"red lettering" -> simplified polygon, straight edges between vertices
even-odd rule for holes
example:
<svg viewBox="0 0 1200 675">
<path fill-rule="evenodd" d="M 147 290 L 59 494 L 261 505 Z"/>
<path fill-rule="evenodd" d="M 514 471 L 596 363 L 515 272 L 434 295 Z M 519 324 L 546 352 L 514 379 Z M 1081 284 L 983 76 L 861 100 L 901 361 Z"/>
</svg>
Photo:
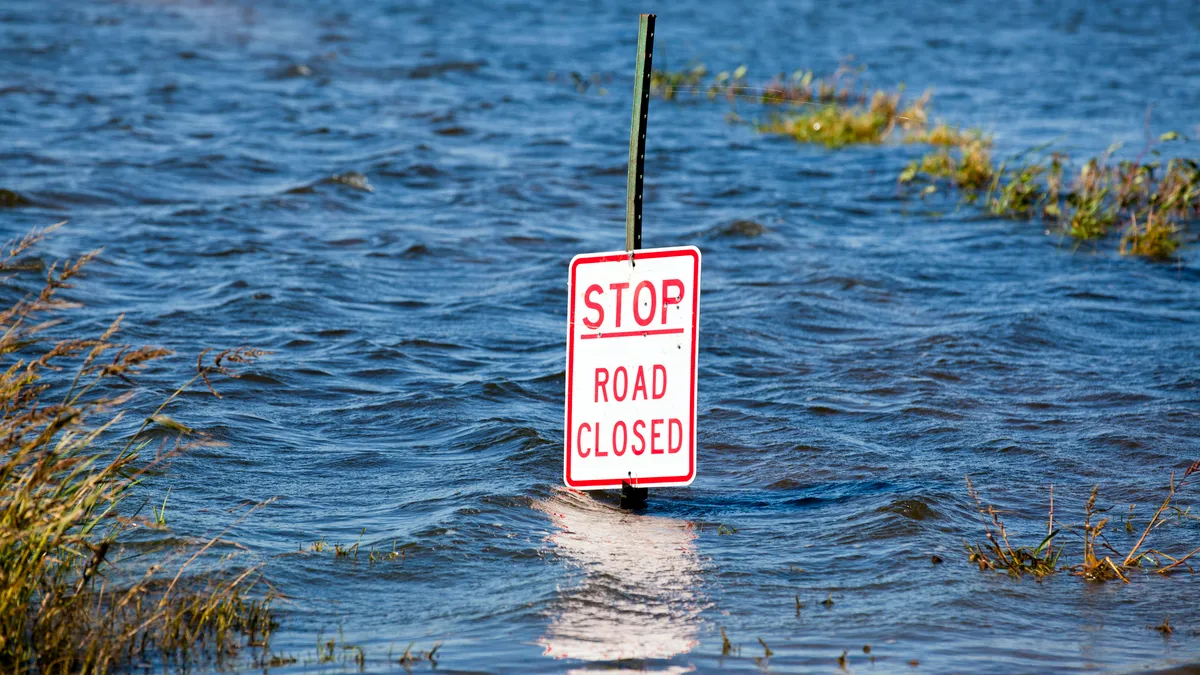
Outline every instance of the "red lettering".
<svg viewBox="0 0 1200 675">
<path fill-rule="evenodd" d="M 643 400 L 648 400 L 647 388 L 644 373 L 644 368 L 639 365 L 637 372 L 631 400 L 636 401 L 639 390 Z"/>
<path fill-rule="evenodd" d="M 633 454 L 640 456 L 645 451 L 646 445 L 645 439 L 639 430 L 639 426 L 645 428 L 645 422 L 642 420 L 638 420 L 633 423 L 632 428 L 634 436 L 640 441 L 640 445 L 636 448 L 632 449 Z"/>
<path fill-rule="evenodd" d="M 577 432 L 576 444 L 577 446 L 577 451 L 580 457 L 586 457 L 590 454 L 591 450 L 589 449 L 585 451 L 582 442 L 582 434 L 585 429 L 586 428 L 590 430 L 591 425 L 585 422 L 579 425 Z"/>
<path fill-rule="evenodd" d="M 594 402 L 599 402 L 601 394 L 606 402 L 608 401 L 608 396 L 606 391 L 609 378 L 608 370 L 604 368 L 595 368 L 595 383 Z"/>
<path fill-rule="evenodd" d="M 646 326 L 651 323 L 655 313 L 656 303 L 656 293 L 653 284 L 648 281 L 643 281 L 635 288 L 633 311 L 636 323 L 641 326 Z M 649 301 L 645 306 L 649 309 L 644 319 L 640 314 L 639 308 L 642 304 L 639 300 L 643 289 L 648 290 L 650 295 Z"/>
<path fill-rule="evenodd" d="M 667 319 L 667 304 L 677 304 L 681 302 L 684 296 L 684 285 L 679 279 L 664 279 L 662 283 L 662 315 L 661 322 L 666 325 Z M 678 296 L 672 297 L 668 295 L 668 288 L 675 288 L 679 292 Z"/>
<path fill-rule="evenodd" d="M 623 421 L 619 421 L 613 426 L 612 443 L 613 453 L 618 456 L 622 456 L 625 452 L 628 444 L 628 434 L 626 426 Z M 622 440 L 619 451 L 616 441 L 618 428 L 620 428 Z"/>
<path fill-rule="evenodd" d="M 668 453 L 672 454 L 676 453 L 681 449 L 683 440 L 682 425 L 679 419 L 672 418 L 668 420 Z M 678 443 L 673 443 L 671 439 L 676 438 L 676 429 L 677 433 Z"/>
<path fill-rule="evenodd" d="M 621 327 L 621 316 L 622 296 L 623 290 L 628 288 L 629 285 L 627 282 L 610 284 L 610 290 L 616 290 L 616 300 L 615 327 Z"/>
<path fill-rule="evenodd" d="M 608 456 L 608 453 L 600 449 L 599 440 L 600 426 L 599 422 L 596 422 L 594 430 L 594 456 L 599 457 Z"/>
<path fill-rule="evenodd" d="M 656 364 L 653 366 L 652 385 L 652 395 L 655 400 L 660 399 L 665 395 L 667 383 L 667 371 L 663 365 Z M 661 381 L 662 387 L 660 391 L 659 387 L 659 376 L 661 372 Z"/>
<path fill-rule="evenodd" d="M 595 283 L 587 288 L 584 294 L 584 303 L 588 308 L 597 312 L 597 317 L 595 321 L 590 321 L 587 317 L 583 318 L 583 324 L 588 328 L 593 330 L 599 328 L 604 319 L 604 311 L 602 306 L 590 298 L 593 293 L 603 293 L 603 288 Z"/>
<path fill-rule="evenodd" d="M 656 428 L 665 420 L 661 419 L 653 419 L 651 422 L 651 440 L 650 442 L 651 454 L 664 454 L 664 449 L 658 449 L 656 443 L 657 439 L 661 436 L 661 432 Z"/>
<path fill-rule="evenodd" d="M 624 366 L 620 366 L 614 370 L 612 381 L 612 386 L 614 399 L 619 402 L 625 400 L 628 393 L 628 373 Z"/>
</svg>

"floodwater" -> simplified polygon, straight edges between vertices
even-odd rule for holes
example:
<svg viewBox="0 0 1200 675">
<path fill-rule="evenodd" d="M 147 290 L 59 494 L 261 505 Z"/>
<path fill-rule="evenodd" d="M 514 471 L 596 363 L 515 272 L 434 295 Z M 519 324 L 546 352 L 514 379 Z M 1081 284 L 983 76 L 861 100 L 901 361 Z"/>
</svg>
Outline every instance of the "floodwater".
<svg viewBox="0 0 1200 675">
<path fill-rule="evenodd" d="M 1200 661 L 1198 579 L 1135 573 L 1131 584 L 1093 584 L 1064 573 L 1037 583 L 973 569 L 961 543 L 983 539 L 963 474 L 1000 507 L 1023 544 L 1042 539 L 1051 482 L 1057 519 L 1077 523 L 1092 485 L 1118 520 L 1131 502 L 1143 524 L 1173 470 L 1200 456 L 1200 280 L 1193 243 L 1176 263 L 1156 264 L 1062 241 L 1038 224 L 990 218 L 948 196 L 919 200 L 897 190 L 896 175 L 922 148 L 897 144 L 833 152 L 769 137 L 725 120 L 728 103 L 651 102 L 646 178 L 646 246 L 697 245 L 704 255 L 700 342 L 699 476 L 690 488 L 653 490 L 645 513 L 620 512 L 610 497 L 564 491 L 561 476 L 567 263 L 575 254 L 621 248 L 629 110 L 638 3 L 508 3 L 250 0 L 5 2 L 0 7 L 0 179 L 3 235 L 70 218 L 41 254 L 51 260 L 103 245 L 103 255 L 71 295 L 95 331 L 125 311 L 127 340 L 169 346 L 181 355 L 146 375 L 145 407 L 186 377 L 201 348 L 248 345 L 273 351 L 215 397 L 186 396 L 173 415 L 226 443 L 186 454 L 147 493 L 170 492 L 170 525 L 180 538 L 217 533 L 245 500 L 279 499 L 227 533 L 287 597 L 272 651 L 298 659 L 280 671 L 315 670 L 317 635 L 364 648 L 367 671 L 402 671 L 399 654 L 439 647 L 437 672 L 595 672 L 620 666 L 654 672 L 840 672 L 839 655 L 850 672 L 1138 672 Z M 1200 136 L 1200 7 L 1194 3 L 1056 2 L 909 2 L 690 3 L 657 7 L 656 66 L 749 67 L 752 78 L 803 67 L 830 73 L 850 54 L 870 84 L 935 90 L 935 116 L 995 133 L 1000 155 L 1051 140 L 1076 157 L 1093 156 L 1119 140 L 1133 157 L 1149 130 Z M 1175 555 L 1200 546 L 1200 520 L 1177 516 L 1152 536 L 1156 548 Z M 308 550 L 314 541 L 349 544 L 362 539 L 357 560 Z M 603 89 L 576 90 L 569 73 L 602 74 Z M 404 551 L 399 561 L 367 562 L 369 548 Z M 1133 539 L 1118 527 L 1107 536 L 1122 551 Z M 1149 628 L 1167 617 L 1177 630 L 1167 637 Z M 1198 485 L 1180 493 L 1180 505 L 1195 503 Z M 744 119 L 765 114 L 742 102 Z"/>
</svg>

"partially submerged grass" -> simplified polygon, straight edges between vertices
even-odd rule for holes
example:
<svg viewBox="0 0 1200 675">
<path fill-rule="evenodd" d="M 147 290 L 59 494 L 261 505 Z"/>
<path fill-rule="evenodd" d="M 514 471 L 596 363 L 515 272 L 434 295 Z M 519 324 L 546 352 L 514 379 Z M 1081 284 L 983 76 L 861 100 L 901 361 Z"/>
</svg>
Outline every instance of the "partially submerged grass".
<svg viewBox="0 0 1200 675">
<path fill-rule="evenodd" d="M 990 140 L 980 129 L 969 129 L 965 131 L 958 127 L 953 127 L 944 122 L 941 122 L 931 128 L 922 127 L 919 131 L 909 134 L 905 140 L 911 143 L 921 143 L 941 147 L 962 147 L 970 143 L 983 141 L 990 145 Z"/>
<path fill-rule="evenodd" d="M 939 180 L 947 181 L 967 194 L 968 200 L 975 201 L 978 192 L 991 184 L 996 176 L 996 169 L 992 166 L 991 153 L 991 141 L 987 137 L 973 138 L 955 149 L 941 148 L 910 164 L 900 175 L 900 183 L 909 183 L 923 176 L 933 183 Z"/>
<path fill-rule="evenodd" d="M 903 88 L 875 89 L 859 86 L 856 70 L 843 65 L 830 77 L 819 79 L 806 69 L 752 84 L 746 66 L 713 74 L 702 64 L 676 71 L 654 70 L 651 79 L 652 93 L 666 100 L 703 99 L 753 103 L 773 109 L 764 119 L 753 123 L 755 130 L 833 149 L 857 145 L 878 145 L 895 139 L 932 146 L 931 152 L 908 165 L 900 174 L 901 184 L 917 184 L 923 196 L 947 187 L 961 194 L 966 202 L 980 204 L 992 214 L 1010 218 L 1049 221 L 1061 234 L 1078 242 L 1095 242 L 1119 233 L 1121 253 L 1165 261 L 1177 253 L 1184 224 L 1200 217 L 1200 168 L 1195 160 L 1177 158 L 1162 162 L 1150 143 L 1135 160 L 1112 161 L 1113 148 L 1101 156 L 1073 165 L 1065 155 L 1053 151 L 1029 160 L 1046 148 L 1035 148 L 998 163 L 993 158 L 993 140 L 980 130 L 929 122 L 930 93 L 905 101 Z M 1186 140 L 1175 132 L 1160 135 L 1158 142 Z"/>
<path fill-rule="evenodd" d="M 720 98 L 735 102 L 740 99 L 768 105 L 795 105 L 811 103 L 838 104 L 865 103 L 865 96 L 856 90 L 851 68 L 845 64 L 827 79 L 814 78 L 812 70 L 797 70 L 791 76 L 779 75 L 764 83 L 751 84 L 747 78 L 748 68 L 742 65 L 733 70 L 711 74 L 702 63 L 677 71 L 653 69 L 651 76 L 651 94 L 667 100 L 703 96 L 711 100 Z"/>
<path fill-rule="evenodd" d="M 1180 246 L 1179 234 L 1183 224 L 1200 216 L 1200 168 L 1194 160 L 1175 158 L 1162 162 L 1151 142 L 1135 160 L 1112 161 L 1112 154 L 1118 147 L 1076 166 L 1068 177 L 1069 158 L 1058 152 L 1044 152 L 1044 147 L 1026 151 L 997 165 L 991 158 L 991 141 L 987 137 L 971 135 L 956 140 L 953 133 L 937 134 L 938 148 L 908 165 L 899 176 L 900 184 L 923 184 L 923 195 L 945 186 L 959 192 L 968 203 L 981 203 L 991 214 L 1016 219 L 1035 219 L 1049 222 L 1065 235 L 1079 242 L 1101 240 L 1117 232 L 1119 222 L 1128 223 L 1121 235 L 1120 253 L 1162 260 L 1170 258 Z M 1166 133 L 1162 138 L 1173 139 L 1178 137 Z M 1149 154 L 1154 160 L 1142 161 Z"/>
<path fill-rule="evenodd" d="M 854 77 L 855 71 L 844 65 L 829 78 L 816 79 L 812 71 L 797 70 L 790 76 L 779 75 L 765 83 L 751 84 L 747 78 L 747 68 L 743 65 L 732 71 L 722 71 L 712 76 L 702 64 L 679 71 L 654 70 L 651 79 L 651 93 L 667 100 L 704 96 L 711 100 L 723 99 L 735 104 L 741 101 L 782 108 L 754 126 L 760 132 L 787 136 L 799 142 L 821 144 L 833 149 L 858 144 L 879 144 L 890 138 L 899 129 L 919 135 L 925 131 L 930 93 L 902 105 L 903 87 L 892 90 L 859 88 Z M 949 128 L 943 125 L 939 128 L 944 132 Z"/>
<path fill-rule="evenodd" d="M 161 507 L 152 507 L 153 520 L 155 525 L 161 528 L 166 528 L 167 524 L 166 510 L 167 506 L 167 502 L 169 498 L 171 489 L 169 487 L 166 494 L 164 497 Z"/>
<path fill-rule="evenodd" d="M 350 545 L 338 543 L 330 544 L 323 537 L 309 545 L 306 550 L 302 544 L 298 544 L 298 552 L 305 552 L 324 553 L 332 550 L 336 559 L 348 559 L 352 561 L 357 561 L 362 538 L 367 531 L 364 527 L 355 543 Z M 406 559 L 406 550 L 415 545 L 411 543 L 403 545 L 398 545 L 398 541 L 394 540 L 391 551 L 381 550 L 370 547 L 367 558 L 369 564 L 402 561 Z"/>
<path fill-rule="evenodd" d="M 1010 544 L 1007 530 L 997 510 L 991 505 L 984 506 L 968 475 L 967 482 L 968 492 L 975 502 L 984 526 L 987 544 L 966 545 L 969 561 L 978 565 L 981 570 L 1001 570 L 1016 578 L 1028 574 L 1039 580 L 1056 571 L 1058 559 L 1062 551 L 1061 547 L 1056 550 L 1051 542 L 1057 533 L 1053 528 L 1053 493 L 1051 489 L 1048 533 L 1035 548 L 1020 546 L 1014 547 Z"/>
<path fill-rule="evenodd" d="M 362 646 L 346 642 L 344 632 L 339 625 L 337 640 L 331 639 L 325 640 L 322 632 L 318 632 L 316 643 L 317 648 L 315 663 L 321 665 L 339 663 L 344 668 L 352 662 L 356 665 L 360 672 L 364 669 L 366 658 L 366 652 Z"/>
<path fill-rule="evenodd" d="M 1100 512 L 1096 507 L 1098 487 L 1094 487 L 1084 507 L 1084 520 L 1079 526 L 1061 525 L 1054 517 L 1053 487 L 1051 493 L 1046 535 L 1036 547 L 1013 546 L 999 512 L 991 505 L 984 506 L 968 476 L 967 488 L 983 521 L 987 543 L 976 544 L 964 543 L 968 552 L 968 559 L 981 569 L 1002 571 L 1017 579 L 1027 574 L 1038 580 L 1060 571 L 1067 571 L 1092 581 L 1120 580 L 1128 584 L 1131 571 L 1149 569 L 1165 576 L 1182 568 L 1195 572 L 1187 563 L 1200 549 L 1176 557 L 1146 546 L 1149 535 L 1168 521 L 1165 516 L 1176 494 L 1200 468 L 1200 460 L 1187 467 L 1178 482 L 1173 471 L 1168 484 L 1166 496 L 1126 554 L 1122 555 L 1104 534 L 1110 518 L 1096 518 Z M 1059 560 L 1065 546 L 1055 547 L 1054 541 L 1064 533 L 1077 531 L 1082 540 L 1082 561 L 1074 566 L 1060 565 Z M 1132 507 L 1122 530 L 1131 533 L 1136 531 L 1131 525 Z"/>
<path fill-rule="evenodd" d="M 334 544 L 335 558 L 343 558 L 352 557 L 356 559 L 362 536 L 366 533 L 365 527 L 360 533 L 358 540 L 352 545 Z"/>
<path fill-rule="evenodd" d="M 720 632 L 722 639 L 722 645 L 721 656 L 740 655 L 741 650 L 740 645 L 735 647 L 730 640 L 723 627 L 719 627 Z"/>
<path fill-rule="evenodd" d="M 1178 233 L 1179 229 L 1177 225 L 1162 217 L 1152 207 L 1146 211 L 1140 224 L 1136 213 L 1130 215 L 1130 225 L 1122 235 L 1120 247 L 1121 254 L 1137 255 L 1157 260 L 1169 259 L 1179 247 Z"/>
<path fill-rule="evenodd" d="M 413 651 L 414 643 L 410 643 L 398 660 L 398 661 L 406 670 L 410 670 L 412 666 L 423 661 L 429 663 L 435 669 L 437 665 L 437 653 L 441 646 L 441 642 L 436 642 L 432 648 L 426 651 L 421 650 Z"/>
<path fill-rule="evenodd" d="M 803 143 L 819 143 L 833 149 L 853 145 L 882 143 L 898 130 L 919 129 L 923 127 L 929 95 L 925 95 L 901 109 L 901 92 L 875 91 L 868 103 L 849 106 L 834 104 L 809 106 L 793 111 L 774 115 L 765 123 L 757 124 L 756 128 L 761 132 L 785 135 Z"/>
<path fill-rule="evenodd" d="M 168 350 L 117 343 L 120 316 L 98 337 L 51 339 L 50 333 L 63 334 L 71 305 L 60 296 L 100 252 L 95 251 L 63 264 L 51 265 L 40 290 L 17 300 L 0 314 L 0 353 L 7 361 L 0 375 L 0 669 L 9 672 L 105 672 L 134 662 L 224 663 L 245 646 L 264 647 L 275 625 L 271 611 L 271 592 L 257 592 L 258 569 L 228 569 L 200 576 L 187 574 L 190 566 L 220 541 L 219 536 L 196 548 L 185 562 L 173 563 L 168 552 L 157 559 L 135 553 L 123 558 L 123 535 L 142 525 L 166 527 L 166 500 L 150 521 L 124 505 L 135 488 L 184 447 L 178 440 L 149 457 L 143 455 L 149 441 L 138 441 L 150 425 L 166 418 L 162 411 L 183 391 L 200 380 L 210 387 L 213 375 L 234 375 L 226 364 L 250 361 L 262 352 L 236 350 L 197 360 L 196 373 L 130 434 L 118 431 L 122 414 L 131 413 L 133 376 L 148 364 L 170 355 Z M 0 258 L 0 270 L 12 272 L 14 261 L 46 236 L 47 229 L 9 243 Z M 52 376 L 57 371 L 73 372 L 73 379 Z"/>
</svg>

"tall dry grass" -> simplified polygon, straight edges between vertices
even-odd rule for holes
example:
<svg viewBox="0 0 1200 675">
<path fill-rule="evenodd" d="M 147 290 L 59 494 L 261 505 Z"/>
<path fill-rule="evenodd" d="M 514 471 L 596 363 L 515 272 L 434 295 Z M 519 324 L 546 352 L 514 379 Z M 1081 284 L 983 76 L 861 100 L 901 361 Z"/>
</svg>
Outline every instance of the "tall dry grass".
<svg viewBox="0 0 1200 675">
<path fill-rule="evenodd" d="M 183 438 L 188 430 L 165 417 L 164 410 L 182 391 L 201 381 L 212 391 L 213 377 L 237 375 L 228 366 L 252 360 L 263 352 L 243 349 L 199 356 L 194 375 L 129 433 L 121 418 L 138 415 L 131 399 L 137 390 L 134 376 L 147 365 L 170 355 L 167 349 L 126 345 L 117 340 L 121 317 L 96 337 L 69 337 L 73 305 L 62 296 L 100 251 L 50 266 L 39 291 L 23 295 L 0 313 L 0 509 L 0 670 L 7 672 L 105 672 L 124 665 L 150 664 L 158 666 L 227 661 L 248 645 L 264 651 L 273 626 L 270 592 L 262 590 L 258 569 L 222 565 L 205 574 L 192 573 L 193 563 L 211 553 L 218 538 L 198 543 L 187 550 L 167 550 L 140 556 L 128 554 L 122 542 L 132 530 L 150 525 L 128 498 L 168 460 L 195 440 Z M 57 225 L 8 243 L 0 253 L 0 272 L 6 292 L 14 294 L 12 282 L 30 271 L 21 261 Z M 150 452 L 142 433 L 155 423 L 175 436 Z"/>
</svg>

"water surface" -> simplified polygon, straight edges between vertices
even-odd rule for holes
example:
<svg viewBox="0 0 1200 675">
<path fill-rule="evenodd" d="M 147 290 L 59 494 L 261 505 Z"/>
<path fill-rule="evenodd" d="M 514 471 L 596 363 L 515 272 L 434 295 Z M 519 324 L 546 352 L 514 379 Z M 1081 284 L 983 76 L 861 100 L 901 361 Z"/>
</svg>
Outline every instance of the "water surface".
<svg viewBox="0 0 1200 675">
<path fill-rule="evenodd" d="M 1200 661 L 1198 585 L 1193 576 L 1136 575 L 1132 585 L 1086 583 L 1070 575 L 1021 582 L 971 569 L 961 544 L 982 534 L 962 478 L 967 472 L 1030 544 L 1042 537 L 1051 482 L 1059 518 L 1076 520 L 1094 483 L 1105 506 L 1135 504 L 1142 523 L 1171 471 L 1196 458 L 1200 413 L 1200 286 L 1193 244 L 1176 264 L 1155 264 L 1071 245 L 1036 224 L 988 218 L 948 197 L 922 201 L 899 192 L 895 176 L 922 148 L 895 144 L 834 152 L 795 145 L 725 121 L 725 104 L 652 102 L 646 173 L 646 246 L 694 244 L 704 251 L 699 398 L 699 477 L 691 488 L 653 491 L 645 514 L 622 513 L 608 499 L 560 490 L 567 264 L 572 255 L 622 246 L 626 151 L 638 3 L 299 1 L 62 2 L 6 1 L 0 11 L 0 184 L 25 202 L 0 211 L 4 236 L 70 218 L 43 253 L 48 260 L 102 245 L 105 252 L 74 292 L 92 329 L 125 311 L 127 339 L 170 346 L 182 356 L 147 375 L 148 403 L 185 378 L 200 348 L 249 345 L 274 351 L 216 398 L 189 396 L 175 415 L 227 444 L 188 453 L 150 493 L 171 489 L 172 527 L 183 537 L 219 531 L 243 500 L 280 499 L 231 531 L 288 598 L 274 650 L 300 659 L 286 670 L 312 670 L 317 633 L 364 647 L 369 671 L 403 670 L 394 657 L 441 642 L 438 672 L 588 672 L 622 665 L 654 672 L 834 672 L 844 650 L 854 672 L 955 672 L 1140 671 Z M 1135 155 L 1152 105 L 1151 130 L 1200 135 L 1200 11 L 1194 3 L 949 3 L 917 0 L 901 3 L 694 3 L 658 6 L 655 65 L 749 66 L 753 76 L 804 67 L 830 73 L 851 53 L 871 84 L 935 90 L 935 114 L 995 133 L 1000 154 L 1052 140 L 1079 158 L 1121 142 Z M 361 550 L 404 548 L 402 561 L 371 564 L 299 549 L 317 540 L 351 544 L 361 536 Z M 1159 531 L 1155 546 L 1176 554 L 1200 546 L 1200 522 L 1183 518 Z M 570 72 L 612 74 L 606 93 L 576 91 Z M 1150 629 L 1167 615 L 1178 630 L 1167 639 Z M 722 628 L 736 649 L 722 657 Z"/>
</svg>

